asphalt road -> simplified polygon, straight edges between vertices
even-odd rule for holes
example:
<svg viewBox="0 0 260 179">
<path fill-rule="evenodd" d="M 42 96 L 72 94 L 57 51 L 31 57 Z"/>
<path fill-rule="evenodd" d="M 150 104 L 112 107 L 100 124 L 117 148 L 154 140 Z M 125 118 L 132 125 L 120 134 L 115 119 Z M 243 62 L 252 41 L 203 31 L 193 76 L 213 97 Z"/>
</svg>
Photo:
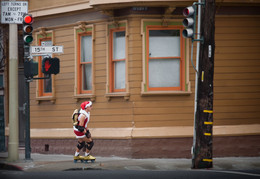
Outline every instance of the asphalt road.
<svg viewBox="0 0 260 179">
<path fill-rule="evenodd" d="M 260 178 L 260 171 L 256 170 L 244 171 L 223 171 L 217 170 L 219 171 L 209 170 L 195 170 L 189 171 L 185 170 L 177 171 L 151 171 L 129 170 L 112 170 L 90 169 L 85 170 L 79 169 L 75 169 L 67 171 L 47 172 L 35 172 L 13 171 L 1 170 L 0 175 L 1 179 L 72 179 L 82 178 L 105 179 L 111 179 L 109 178 L 118 179 L 181 179 L 191 178 L 194 179 L 202 179 L 206 178 L 215 179 L 255 179 Z"/>
<path fill-rule="evenodd" d="M 191 179 L 195 178 L 202 179 L 206 178 L 215 179 L 247 179 L 260 178 L 260 157 L 244 157 L 214 158 L 214 167 L 210 169 L 191 169 L 191 159 L 132 159 L 116 157 L 98 157 L 96 162 L 92 163 L 80 163 L 82 162 L 73 163 L 72 156 L 62 155 L 54 155 L 32 154 L 33 160 L 24 160 L 22 155 L 18 161 L 9 163 L 6 162 L 4 157 L 0 158 L 0 179 L 68 179 L 66 178 L 79 179 L 83 178 L 92 179 L 103 179 L 101 178 L 110 179 L 129 179 L 127 178 L 136 179 L 162 179 L 167 178 L 174 179 L 183 178 L 181 179 L 191 178 Z"/>
</svg>

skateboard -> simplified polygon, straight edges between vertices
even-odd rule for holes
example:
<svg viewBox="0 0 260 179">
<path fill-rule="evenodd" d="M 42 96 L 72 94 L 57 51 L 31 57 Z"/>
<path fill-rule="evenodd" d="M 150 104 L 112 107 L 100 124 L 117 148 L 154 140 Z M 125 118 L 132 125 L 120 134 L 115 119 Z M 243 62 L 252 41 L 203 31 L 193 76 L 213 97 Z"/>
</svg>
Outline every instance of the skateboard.
<svg viewBox="0 0 260 179">
<path fill-rule="evenodd" d="M 74 163 L 78 163 L 76 162 L 79 161 L 82 163 L 86 163 L 90 162 L 94 163 L 96 158 L 90 155 L 88 156 L 74 156 Z"/>
</svg>

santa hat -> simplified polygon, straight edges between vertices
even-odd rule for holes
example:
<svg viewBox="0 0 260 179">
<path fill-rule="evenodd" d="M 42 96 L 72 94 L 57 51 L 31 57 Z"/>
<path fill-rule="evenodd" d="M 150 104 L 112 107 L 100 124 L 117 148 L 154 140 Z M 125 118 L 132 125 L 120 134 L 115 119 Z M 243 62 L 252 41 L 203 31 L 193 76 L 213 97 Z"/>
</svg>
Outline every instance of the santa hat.
<svg viewBox="0 0 260 179">
<path fill-rule="evenodd" d="M 86 101 L 82 103 L 81 106 L 82 111 L 83 110 L 90 106 L 92 106 L 92 102 L 90 101 Z"/>
</svg>

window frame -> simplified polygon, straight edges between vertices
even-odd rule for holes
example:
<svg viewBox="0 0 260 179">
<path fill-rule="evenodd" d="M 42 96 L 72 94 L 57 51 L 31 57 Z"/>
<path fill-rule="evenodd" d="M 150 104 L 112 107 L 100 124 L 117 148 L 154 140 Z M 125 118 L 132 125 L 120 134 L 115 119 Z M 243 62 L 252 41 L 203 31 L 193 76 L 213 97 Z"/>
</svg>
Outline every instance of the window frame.
<svg viewBox="0 0 260 179">
<path fill-rule="evenodd" d="M 109 91 L 110 93 L 119 92 L 125 92 L 126 90 L 126 85 L 125 86 L 125 88 L 121 89 L 115 89 L 115 69 L 114 65 L 116 62 L 123 61 L 125 62 L 125 76 L 126 74 L 126 58 L 127 54 L 125 52 L 125 58 L 123 59 L 113 59 L 114 53 L 113 54 L 114 48 L 113 49 L 114 45 L 114 32 L 120 32 L 124 31 L 126 35 L 126 32 L 125 27 L 121 27 L 114 29 L 110 29 L 109 40 L 110 45 L 109 46 L 109 73 L 110 85 Z M 126 84 L 126 78 L 125 79 L 125 84 Z M 126 40 L 126 36 L 125 34 L 125 38 Z M 125 47 L 126 49 L 126 45 L 125 43 Z"/>
<path fill-rule="evenodd" d="M 75 80 L 74 87 L 74 97 L 77 101 L 83 98 L 88 98 L 92 101 L 95 101 L 96 96 L 95 93 L 95 62 L 94 64 L 95 56 L 94 52 L 95 48 L 95 26 L 93 25 L 85 25 L 84 23 L 80 23 L 78 26 L 74 27 L 74 34 L 75 54 L 75 70 L 74 77 L 75 75 L 74 82 Z M 81 53 L 81 48 L 80 43 L 81 45 L 81 39 L 80 37 L 85 35 L 87 34 L 91 34 L 92 38 L 92 86 L 91 90 L 86 90 L 82 92 L 81 89 L 82 86 L 81 81 L 80 73 L 78 69 L 79 68 Z"/>
<path fill-rule="evenodd" d="M 106 27 L 107 27 L 107 75 L 106 93 L 105 95 L 108 101 L 115 97 L 124 97 L 125 100 L 129 100 L 130 96 L 129 89 L 128 67 L 128 43 L 129 39 L 128 26 L 127 20 L 122 20 L 124 21 L 120 21 L 112 22 L 108 23 Z M 111 65 L 112 65 L 112 61 L 113 49 L 112 47 L 113 37 L 111 33 L 119 31 L 123 31 L 124 29 L 125 33 L 125 88 L 123 89 L 114 89 L 114 74 L 110 71 L 113 69 Z"/>
<path fill-rule="evenodd" d="M 181 29 L 177 26 L 163 27 L 165 26 L 147 26 L 146 29 L 146 40 L 147 44 L 146 45 L 147 47 L 146 54 L 147 59 L 146 57 L 147 77 L 147 90 L 150 91 L 171 91 L 169 90 L 176 91 L 183 91 L 184 85 L 184 64 L 185 66 L 184 57 L 183 48 L 184 40 L 180 32 L 180 56 L 178 57 L 149 57 L 149 31 L 152 30 L 180 30 L 181 33 Z M 180 59 L 180 86 L 178 87 L 150 87 L 149 84 L 149 61 L 155 59 Z"/>
<path fill-rule="evenodd" d="M 146 95 L 171 94 L 176 95 L 186 95 L 191 94 L 190 84 L 189 77 L 189 62 L 188 60 L 190 55 L 189 54 L 189 39 L 184 39 L 186 38 L 182 37 L 181 33 L 184 28 L 181 21 L 179 20 L 169 20 L 168 25 L 164 26 L 160 20 L 150 20 L 142 19 L 141 34 L 143 38 L 143 78 L 141 91 L 141 95 L 145 96 Z M 149 60 L 154 59 L 180 59 L 180 86 L 178 87 L 149 87 Z M 180 30 L 180 57 L 149 57 L 149 30 Z"/>
<path fill-rule="evenodd" d="M 55 76 L 53 75 L 51 75 L 52 83 L 51 81 L 52 87 L 52 92 L 50 93 L 44 93 L 43 90 L 44 92 L 43 86 L 44 80 L 37 80 L 36 85 L 36 99 L 38 102 L 39 103 L 41 101 L 50 100 L 53 104 L 55 101 Z M 36 44 L 40 46 L 42 41 L 52 41 L 53 46 L 54 44 L 54 33 L 51 29 L 50 31 L 41 31 L 37 33 L 36 34 Z M 40 57 L 37 57 L 38 65 L 38 77 L 44 77 L 44 75 L 41 70 L 42 68 L 42 56 L 38 56 Z"/>
<path fill-rule="evenodd" d="M 93 39 L 92 36 L 92 32 L 82 32 L 77 34 L 78 47 L 77 62 L 77 90 L 77 94 L 92 94 L 93 87 L 93 83 L 92 83 L 91 90 L 83 90 L 82 77 L 82 68 L 84 64 L 91 64 L 92 66 L 92 80 L 93 82 L 93 54 L 92 52 L 92 57 L 91 62 L 81 62 L 81 49 L 82 45 L 81 43 L 82 37 L 87 36 L 91 36 L 91 39 Z M 92 49 L 91 49 L 93 52 L 93 42 L 92 45 Z"/>
</svg>

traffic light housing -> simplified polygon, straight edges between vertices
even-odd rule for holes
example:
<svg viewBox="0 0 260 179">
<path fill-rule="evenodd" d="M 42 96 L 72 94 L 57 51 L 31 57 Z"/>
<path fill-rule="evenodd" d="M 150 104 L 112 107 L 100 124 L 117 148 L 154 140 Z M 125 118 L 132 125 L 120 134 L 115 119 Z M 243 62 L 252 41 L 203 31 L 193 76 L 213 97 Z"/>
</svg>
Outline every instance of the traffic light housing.
<svg viewBox="0 0 260 179">
<path fill-rule="evenodd" d="M 183 24 L 186 29 L 184 29 L 182 33 L 185 38 L 190 38 L 194 39 L 195 38 L 195 34 L 196 26 L 195 28 L 196 22 L 196 6 L 194 5 L 192 6 L 191 6 L 184 8 L 183 13 L 183 14 L 186 18 L 183 20 Z"/>
<path fill-rule="evenodd" d="M 24 62 L 24 76 L 27 78 L 34 78 L 32 77 L 38 75 L 38 62 L 36 62 L 32 60 L 28 61 L 28 60 Z"/>
<path fill-rule="evenodd" d="M 24 44 L 28 45 L 33 41 L 33 37 L 32 35 L 33 29 L 32 25 L 34 20 L 32 16 L 33 15 L 27 14 L 26 13 L 23 17 L 23 36 Z"/>
<path fill-rule="evenodd" d="M 45 57 L 42 61 L 42 73 L 47 74 L 58 74 L 60 70 L 60 60 L 57 58 Z"/>
</svg>

